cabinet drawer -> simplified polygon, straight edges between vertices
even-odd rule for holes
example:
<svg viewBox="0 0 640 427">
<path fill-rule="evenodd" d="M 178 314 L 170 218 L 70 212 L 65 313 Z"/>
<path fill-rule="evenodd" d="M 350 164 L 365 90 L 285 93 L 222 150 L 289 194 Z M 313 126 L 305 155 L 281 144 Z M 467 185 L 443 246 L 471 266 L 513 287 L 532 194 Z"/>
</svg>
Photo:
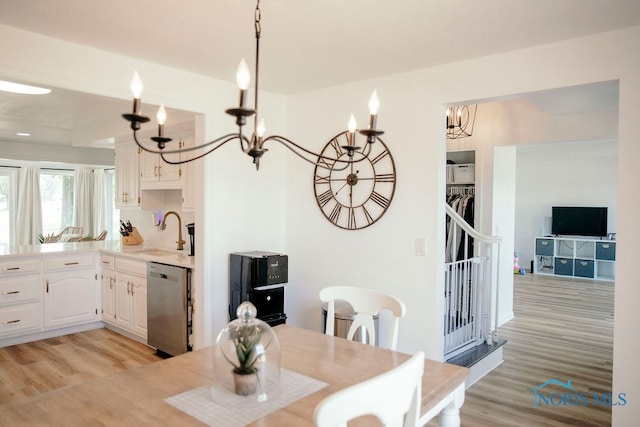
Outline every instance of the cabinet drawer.
<svg viewBox="0 0 640 427">
<path fill-rule="evenodd" d="M 122 272 L 126 272 L 138 275 L 142 277 L 146 277 L 147 273 L 147 265 L 146 261 L 140 261 L 134 260 L 127 258 L 121 258 L 119 257 L 115 259 L 115 270 Z"/>
<path fill-rule="evenodd" d="M 37 299 L 41 293 L 41 277 L 38 275 L 26 275 L 10 278 L 0 279 L 0 305 L 26 301 L 26 300 Z"/>
<path fill-rule="evenodd" d="M 102 254 L 100 258 L 100 264 L 101 268 L 114 269 L 115 269 L 115 257 L 111 255 L 108 255 Z"/>
<path fill-rule="evenodd" d="M 588 278 L 595 278 L 594 265 L 595 265 L 593 260 L 576 259 L 574 262 L 574 276 Z"/>
<path fill-rule="evenodd" d="M 54 271 L 95 267 L 95 256 L 92 254 L 83 254 L 81 255 L 49 258 L 45 259 L 45 271 Z"/>
<path fill-rule="evenodd" d="M 0 277 L 9 275 L 29 273 L 40 273 L 40 259 L 16 259 L 14 260 L 4 260 L 0 262 Z"/>
<path fill-rule="evenodd" d="M 33 329 L 39 329 L 41 326 L 41 318 L 40 314 L 42 310 L 40 303 L 32 303 L 28 304 L 23 304 L 12 306 L 4 307 L 0 309 L 0 335 L 6 335 Z"/>
<path fill-rule="evenodd" d="M 564 258 L 555 258 L 554 267 L 554 274 L 558 275 L 562 275 L 573 276 L 573 271 L 574 263 L 572 259 Z"/>
<path fill-rule="evenodd" d="M 616 243 L 610 242 L 596 242 L 596 259 L 605 260 L 611 260 L 611 261 L 615 260 L 616 247 Z"/>
<path fill-rule="evenodd" d="M 535 254 L 545 256 L 554 256 L 554 239 L 536 239 L 536 249 Z"/>
</svg>

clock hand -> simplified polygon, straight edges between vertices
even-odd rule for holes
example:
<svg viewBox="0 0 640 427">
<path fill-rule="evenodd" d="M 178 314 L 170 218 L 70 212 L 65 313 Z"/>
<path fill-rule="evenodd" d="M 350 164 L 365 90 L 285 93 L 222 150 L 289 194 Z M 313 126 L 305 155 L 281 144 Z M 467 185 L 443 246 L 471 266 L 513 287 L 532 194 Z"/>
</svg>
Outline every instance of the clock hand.
<svg viewBox="0 0 640 427">
<path fill-rule="evenodd" d="M 336 191 L 335 194 L 336 196 L 348 183 L 349 182 L 345 182 L 345 184 Z"/>
</svg>

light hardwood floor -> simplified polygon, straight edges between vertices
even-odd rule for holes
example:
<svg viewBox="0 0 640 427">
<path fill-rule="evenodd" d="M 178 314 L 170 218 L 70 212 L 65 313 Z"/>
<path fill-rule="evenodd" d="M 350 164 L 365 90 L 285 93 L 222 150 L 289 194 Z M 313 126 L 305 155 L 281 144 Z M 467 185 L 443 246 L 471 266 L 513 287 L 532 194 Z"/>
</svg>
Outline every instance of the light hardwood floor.
<svg viewBox="0 0 640 427">
<path fill-rule="evenodd" d="M 21 400 L 55 389 L 101 377 L 130 368 L 161 360 L 151 348 L 106 329 L 97 329 L 90 331 L 23 344 L 0 348 L 0 405 Z"/>
<path fill-rule="evenodd" d="M 516 426 L 520 427 L 577 425 L 584 426 L 610 426 L 610 407 L 604 406 L 533 407 L 533 388 L 553 378 L 565 382 L 570 379 L 577 393 L 603 393 L 611 391 L 613 318 L 613 283 L 575 280 L 560 280 L 552 277 L 529 274 L 525 276 L 515 276 L 514 297 L 515 318 L 499 329 L 501 336 L 509 340 L 504 349 L 504 363 L 467 390 L 465 403 L 461 412 L 462 426 Z M 0 349 L 0 405 L 143 364 L 161 360 L 150 348 L 105 329 L 91 331 Z M 552 387 L 550 391 L 563 393 L 564 390 Z M 429 426 L 438 426 L 436 419 Z"/>
<path fill-rule="evenodd" d="M 466 399 L 461 411 L 461 426 L 565 426 L 569 425 L 590 426 L 609 426 L 611 422 L 611 406 L 595 405 L 592 396 L 595 391 L 600 396 L 611 391 L 613 338 L 614 283 L 570 279 L 562 280 L 550 276 L 528 275 L 515 277 L 514 292 L 514 318 L 499 329 L 500 335 L 508 340 L 504 350 L 504 363 L 467 390 Z M 550 406 L 543 403 L 534 409 L 534 388 L 551 379 L 556 379 L 564 383 L 569 379 L 576 393 L 586 393 L 589 401 L 577 400 L 584 405 Z M 547 395 L 554 393 L 564 394 L 567 390 L 559 386 L 551 385 L 541 389 Z"/>
</svg>

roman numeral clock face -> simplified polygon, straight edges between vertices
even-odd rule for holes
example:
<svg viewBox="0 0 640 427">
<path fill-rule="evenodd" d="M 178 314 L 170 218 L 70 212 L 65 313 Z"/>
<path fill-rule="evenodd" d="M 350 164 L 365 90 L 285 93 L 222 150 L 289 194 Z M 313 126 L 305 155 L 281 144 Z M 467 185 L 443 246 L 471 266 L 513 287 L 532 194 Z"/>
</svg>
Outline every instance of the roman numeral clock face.
<svg viewBox="0 0 640 427">
<path fill-rule="evenodd" d="M 354 230 L 365 228 L 379 220 L 389 208 L 395 191 L 396 175 L 394 160 L 386 145 L 378 138 L 374 144 L 368 144 L 364 141 L 357 145 L 363 146 L 364 150 L 357 150 L 353 155 L 353 163 L 347 163 L 349 156 L 344 146 L 348 145 L 347 134 L 343 133 L 337 136 L 324 147 L 314 171 L 314 191 L 317 204 L 326 218 L 335 225 L 343 229 Z M 329 160 L 325 157 L 338 160 Z"/>
</svg>

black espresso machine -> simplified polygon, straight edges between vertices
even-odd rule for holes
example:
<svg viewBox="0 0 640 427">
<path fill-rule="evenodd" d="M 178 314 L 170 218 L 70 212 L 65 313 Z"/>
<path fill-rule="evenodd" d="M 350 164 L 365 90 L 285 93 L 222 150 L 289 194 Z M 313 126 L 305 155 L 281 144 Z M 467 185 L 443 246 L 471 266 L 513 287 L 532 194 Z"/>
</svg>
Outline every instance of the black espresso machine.
<svg viewBox="0 0 640 427">
<path fill-rule="evenodd" d="M 286 315 L 284 311 L 284 296 L 285 286 L 288 281 L 288 256 L 271 252 L 257 251 L 230 253 L 230 294 L 229 315 L 230 321 L 237 318 L 236 311 L 238 306 L 245 301 L 249 301 L 254 304 L 257 310 L 257 317 L 272 326 L 286 323 Z"/>
</svg>

